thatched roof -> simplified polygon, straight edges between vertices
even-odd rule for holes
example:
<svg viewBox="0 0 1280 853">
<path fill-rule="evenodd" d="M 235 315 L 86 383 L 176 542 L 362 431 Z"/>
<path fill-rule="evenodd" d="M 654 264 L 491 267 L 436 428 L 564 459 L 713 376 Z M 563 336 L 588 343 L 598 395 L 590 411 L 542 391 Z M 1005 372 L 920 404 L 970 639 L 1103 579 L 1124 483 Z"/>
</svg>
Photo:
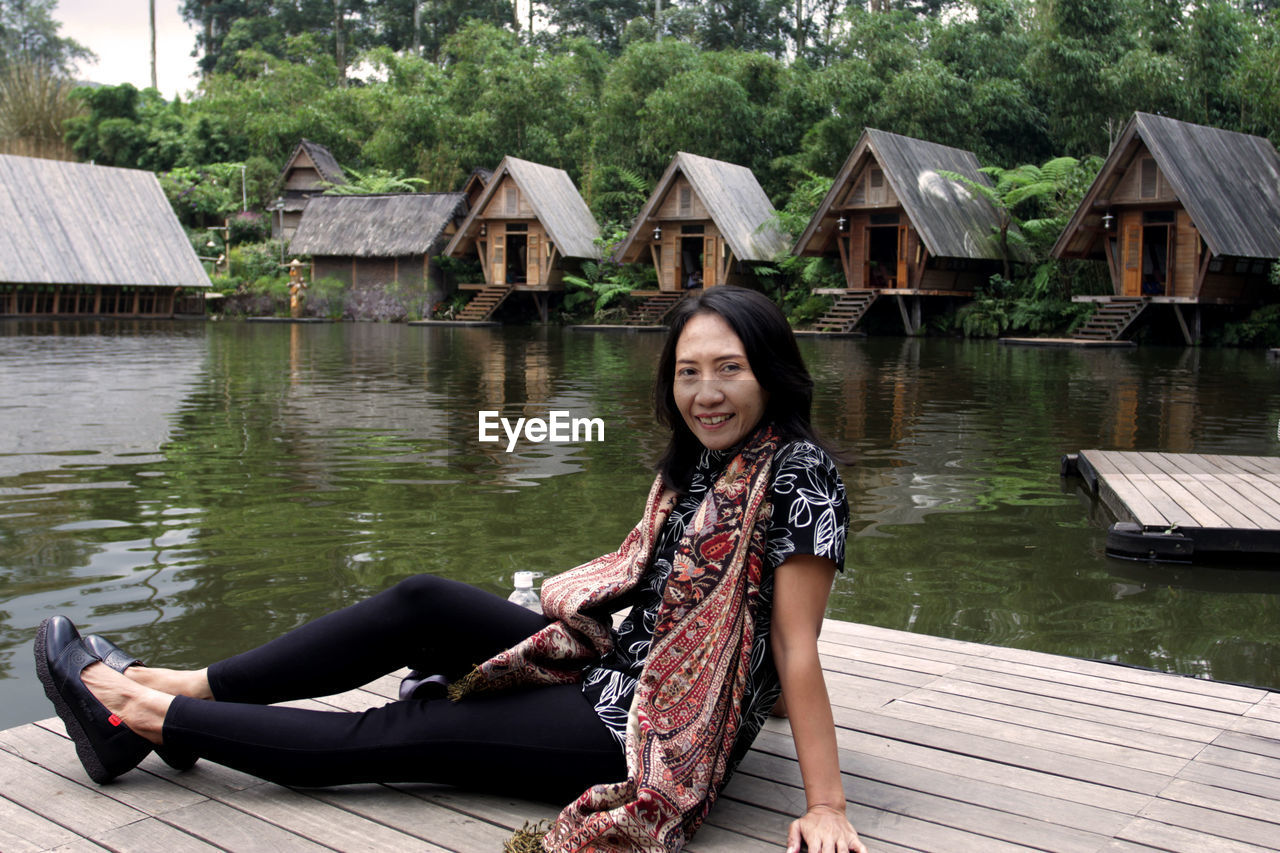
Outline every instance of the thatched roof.
<svg viewBox="0 0 1280 853">
<path fill-rule="evenodd" d="M 654 216 L 678 175 L 683 174 L 737 258 L 742 261 L 770 261 L 789 247 L 788 238 L 777 228 L 774 208 L 750 169 L 730 163 L 680 151 L 670 163 L 625 239 L 613 255 L 618 259 L 627 258 L 640 235 L 647 235 L 655 223 Z"/>
<path fill-rule="evenodd" d="M 836 215 L 830 212 L 831 206 L 870 157 L 876 161 L 928 251 L 933 257 L 999 260 L 1002 256 L 995 233 L 998 223 L 997 213 L 987 200 L 939 174 L 942 170 L 957 173 L 975 182 L 990 185 L 990 178 L 979 170 L 979 163 L 974 153 L 935 143 L 868 128 L 864 132 L 835 179 L 831 188 L 796 245 L 796 254 L 821 254 L 827 237 L 833 232 Z"/>
<path fill-rule="evenodd" d="M 1137 111 L 1125 127 L 1099 173 L 1052 250 L 1054 255 L 1086 256 L 1101 229 L 1100 220 L 1109 199 L 1133 161 L 1146 148 L 1213 255 L 1266 259 L 1280 258 L 1280 154 L 1266 138 L 1184 122 Z"/>
<path fill-rule="evenodd" d="M 211 283 L 153 173 L 142 171 L 6 155 L 0 155 L 0 281 L 15 283 L 208 287 Z"/>
<path fill-rule="evenodd" d="M 601 253 L 596 241 L 599 236 L 599 228 L 589 208 L 564 170 L 506 156 L 499 164 L 486 184 L 482 194 L 445 250 L 445 254 L 454 255 L 475 239 L 481 214 L 505 176 L 510 175 L 562 257 L 598 259 Z"/>
<path fill-rule="evenodd" d="M 399 257 L 429 254 L 450 222 L 461 217 L 467 210 L 465 193 L 406 193 L 385 195 L 314 196 L 306 207 L 289 247 L 290 253 L 345 257 Z"/>
<path fill-rule="evenodd" d="M 285 166 L 282 170 L 279 181 L 282 185 L 287 178 L 289 172 L 297 165 L 297 161 L 304 155 L 310 159 L 322 179 L 332 184 L 345 184 L 346 180 L 342 168 L 328 149 L 324 146 L 303 138 L 298 144 L 287 160 Z"/>
</svg>

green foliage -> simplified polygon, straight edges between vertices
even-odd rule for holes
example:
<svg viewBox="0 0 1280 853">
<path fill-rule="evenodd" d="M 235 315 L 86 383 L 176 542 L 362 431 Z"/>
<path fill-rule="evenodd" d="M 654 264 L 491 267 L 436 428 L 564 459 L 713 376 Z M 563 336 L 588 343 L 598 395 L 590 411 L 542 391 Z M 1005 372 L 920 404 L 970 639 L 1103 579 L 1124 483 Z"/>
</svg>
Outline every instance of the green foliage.
<svg viewBox="0 0 1280 853">
<path fill-rule="evenodd" d="M 1055 333 L 1066 333 L 1080 323 L 1092 310 L 1089 306 L 1038 293 L 1034 290 L 1034 282 L 1022 281 L 1010 281 L 1000 276 L 993 276 L 987 286 L 981 289 L 972 301 L 959 308 L 953 316 L 940 320 L 943 330 L 956 329 L 968 337 L 997 337 L 1005 333 L 1036 335 Z"/>
<path fill-rule="evenodd" d="M 239 245 L 233 245 L 228 254 L 230 277 L 242 282 L 253 282 L 263 279 L 272 279 L 283 278 L 287 286 L 288 275 L 281 267 L 281 243 L 277 240 Z"/>
<path fill-rule="evenodd" d="M 65 79 L 70 77 L 79 63 L 96 61 L 96 55 L 75 40 L 58 35 L 62 25 L 52 17 L 58 0 L 0 0 L 0 74 L 12 66 L 24 66 L 42 75 Z"/>
<path fill-rule="evenodd" d="M 1280 304 L 1272 304 L 1254 310 L 1245 320 L 1235 323 L 1228 323 L 1223 326 L 1221 341 L 1225 346 L 1255 346 L 1280 347 Z"/>
<path fill-rule="evenodd" d="M 349 168 L 345 170 L 351 177 L 344 183 L 337 184 L 324 181 L 324 195 L 386 194 L 420 192 L 426 188 L 429 182 L 423 179 L 407 177 L 393 173 L 384 169 L 375 169 L 364 172 Z"/>
<path fill-rule="evenodd" d="M 564 307 L 567 312 L 579 314 L 583 308 L 590 308 L 594 319 L 601 320 L 610 306 L 626 297 L 638 284 L 635 271 L 606 260 L 601 262 L 585 261 L 582 266 L 582 276 L 565 274 L 564 279 L 567 286 Z"/>
</svg>

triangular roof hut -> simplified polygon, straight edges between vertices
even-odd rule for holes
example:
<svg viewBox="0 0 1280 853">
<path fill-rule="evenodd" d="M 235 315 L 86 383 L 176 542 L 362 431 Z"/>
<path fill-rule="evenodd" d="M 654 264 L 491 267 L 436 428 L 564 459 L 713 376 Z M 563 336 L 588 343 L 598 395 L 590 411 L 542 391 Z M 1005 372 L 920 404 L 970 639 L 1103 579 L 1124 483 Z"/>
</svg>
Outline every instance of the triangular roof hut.
<svg viewBox="0 0 1280 853">
<path fill-rule="evenodd" d="M 466 195 L 470 206 L 474 207 L 482 194 L 486 185 L 493 175 L 493 171 L 482 167 L 476 167 L 472 171 L 464 185 L 462 192 Z"/>
<path fill-rule="evenodd" d="M 1051 252 L 1055 257 L 1107 260 L 1116 297 L 1151 297 L 1193 302 L 1248 302 L 1263 299 L 1271 262 L 1280 257 L 1280 155 L 1268 139 L 1137 112 L 1125 126 L 1100 171 Z"/>
<path fill-rule="evenodd" d="M 482 194 L 445 250 L 448 256 L 461 257 L 474 251 L 479 254 L 487 283 L 512 285 L 519 289 L 560 289 L 562 282 L 562 259 L 598 259 L 602 256 L 597 241 L 600 235 L 598 225 L 568 174 L 563 170 L 508 156 L 500 163 L 486 184 Z"/>
<path fill-rule="evenodd" d="M 209 288 L 209 279 L 153 172 L 7 155 L 0 155 L 0 314 L 111 314 L 172 316 L 179 288 Z"/>
<path fill-rule="evenodd" d="M 312 255 L 312 281 L 329 277 L 340 279 L 355 288 L 395 283 L 416 288 L 432 281 L 442 293 L 445 282 L 430 261 L 440 250 L 467 212 L 466 194 L 459 193 L 407 193 L 399 194 L 314 196 L 308 204 L 289 247 L 290 253 Z"/>
<path fill-rule="evenodd" d="M 282 170 L 277 182 L 281 194 L 276 206 L 278 217 L 273 224 L 273 237 L 290 241 L 300 221 L 302 213 L 311 197 L 321 194 L 332 184 L 345 184 L 346 180 L 342 168 L 328 149 L 324 146 L 303 138 L 295 147 Z"/>
<path fill-rule="evenodd" d="M 939 173 L 946 171 L 960 174 L 975 182 L 991 185 L 972 152 L 869 128 L 864 131 L 796 245 L 795 254 L 809 256 L 833 255 L 839 257 L 849 289 L 889 289 L 967 294 L 999 267 L 1002 256 L 996 233 L 1000 221 L 989 201 Z"/>
<path fill-rule="evenodd" d="M 678 152 L 671 161 L 623 242 L 615 249 L 614 258 L 621 263 L 652 262 L 658 271 L 659 290 L 676 291 L 692 283 L 707 287 L 739 281 L 745 263 L 771 261 L 788 248 L 788 238 L 777 226 L 775 209 L 749 168 L 685 152 Z"/>
</svg>

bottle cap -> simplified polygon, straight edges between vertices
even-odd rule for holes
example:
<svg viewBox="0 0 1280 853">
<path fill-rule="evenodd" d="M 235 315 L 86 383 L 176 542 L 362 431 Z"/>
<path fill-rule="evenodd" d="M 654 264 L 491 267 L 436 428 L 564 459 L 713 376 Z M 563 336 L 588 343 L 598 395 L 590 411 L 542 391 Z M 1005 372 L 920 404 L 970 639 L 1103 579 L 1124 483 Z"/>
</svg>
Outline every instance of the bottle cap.
<svg viewBox="0 0 1280 853">
<path fill-rule="evenodd" d="M 531 589 L 533 586 L 534 573 L 530 571 L 519 571 L 514 573 L 514 584 L 517 589 L 527 588 Z"/>
</svg>

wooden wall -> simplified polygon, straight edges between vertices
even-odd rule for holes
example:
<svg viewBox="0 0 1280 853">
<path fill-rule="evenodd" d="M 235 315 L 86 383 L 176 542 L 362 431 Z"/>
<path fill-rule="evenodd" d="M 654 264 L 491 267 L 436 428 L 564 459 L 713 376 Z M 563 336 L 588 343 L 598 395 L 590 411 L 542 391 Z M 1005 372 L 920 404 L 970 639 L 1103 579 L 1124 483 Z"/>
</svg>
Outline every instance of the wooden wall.
<svg viewBox="0 0 1280 853">
<path fill-rule="evenodd" d="M 502 183 L 496 188 L 480 217 L 485 220 L 498 219 L 513 219 L 534 218 L 534 211 L 516 183 L 510 176 L 506 175 L 502 178 Z"/>
<path fill-rule="evenodd" d="M 869 209 L 892 208 L 899 206 L 898 200 L 881 168 L 874 161 L 870 161 L 856 172 L 833 208 L 852 209 Z"/>
<path fill-rule="evenodd" d="M 1111 199 L 1112 203 L 1169 203 L 1177 201 L 1172 189 L 1168 184 L 1154 159 L 1142 149 L 1132 162 L 1118 183 Z"/>
<path fill-rule="evenodd" d="M 667 193 L 658 207 L 654 216 L 658 220 L 710 220 L 710 215 L 702 201 L 684 176 L 679 174 L 674 179 Z"/>
</svg>

